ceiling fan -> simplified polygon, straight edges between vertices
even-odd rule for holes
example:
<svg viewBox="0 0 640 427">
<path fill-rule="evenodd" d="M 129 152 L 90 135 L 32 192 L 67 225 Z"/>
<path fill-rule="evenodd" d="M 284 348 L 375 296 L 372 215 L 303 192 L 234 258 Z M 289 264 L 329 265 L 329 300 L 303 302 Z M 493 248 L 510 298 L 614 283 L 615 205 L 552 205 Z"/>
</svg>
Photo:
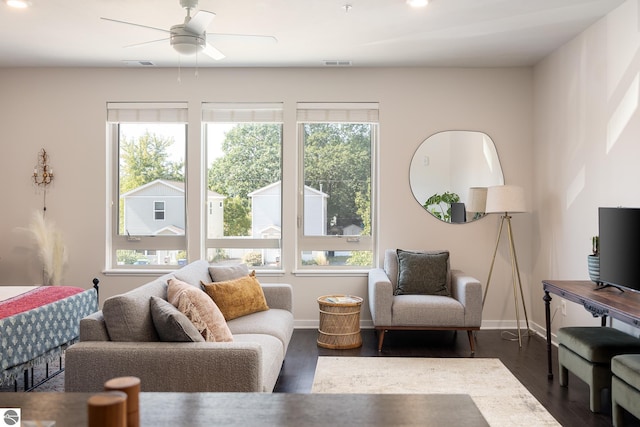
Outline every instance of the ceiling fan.
<svg viewBox="0 0 640 427">
<path fill-rule="evenodd" d="M 191 16 L 192 9 L 197 8 L 198 0 L 179 0 L 180 4 L 187 12 L 186 16 L 183 23 L 174 25 L 168 30 L 109 18 L 102 17 L 103 20 L 146 28 L 168 33 L 168 37 L 160 39 L 129 45 L 124 47 L 135 47 L 169 40 L 171 45 L 178 53 L 186 55 L 192 55 L 196 53 L 203 53 L 215 60 L 221 60 L 226 56 L 207 41 L 207 34 L 206 30 L 216 15 L 212 12 L 201 10 L 197 11 L 194 16 Z M 220 36 L 243 37 L 254 37 L 276 42 L 276 38 L 272 36 L 241 34 L 230 34 L 208 33 L 211 35 Z"/>
</svg>

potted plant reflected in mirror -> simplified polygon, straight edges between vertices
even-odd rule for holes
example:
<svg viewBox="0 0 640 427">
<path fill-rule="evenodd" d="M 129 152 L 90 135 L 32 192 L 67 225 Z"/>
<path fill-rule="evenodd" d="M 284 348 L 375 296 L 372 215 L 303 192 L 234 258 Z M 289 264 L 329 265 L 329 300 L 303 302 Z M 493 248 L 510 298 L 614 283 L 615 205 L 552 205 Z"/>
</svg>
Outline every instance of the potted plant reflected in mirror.
<svg viewBox="0 0 640 427">
<path fill-rule="evenodd" d="M 423 207 L 436 217 L 445 222 L 451 222 L 451 204 L 456 203 L 460 201 L 460 197 L 458 194 L 451 192 L 446 192 L 442 194 L 435 194 L 428 198 L 423 205 Z"/>
<path fill-rule="evenodd" d="M 588 255 L 588 270 L 590 279 L 598 285 L 601 285 L 600 276 L 599 251 L 599 236 L 592 236 L 592 254 Z"/>
</svg>

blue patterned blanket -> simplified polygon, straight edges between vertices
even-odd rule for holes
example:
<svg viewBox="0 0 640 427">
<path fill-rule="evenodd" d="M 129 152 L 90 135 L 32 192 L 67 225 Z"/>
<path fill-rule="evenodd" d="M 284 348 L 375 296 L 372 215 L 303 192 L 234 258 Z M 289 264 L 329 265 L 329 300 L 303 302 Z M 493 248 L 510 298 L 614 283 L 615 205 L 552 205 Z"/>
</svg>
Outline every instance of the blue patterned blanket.
<svg viewBox="0 0 640 427">
<path fill-rule="evenodd" d="M 48 362 L 58 357 L 63 349 L 78 339 L 80 319 L 98 311 L 97 289 L 93 288 L 85 291 L 0 320 L 0 385 L 13 381 L 27 369 L 41 363 Z"/>
</svg>

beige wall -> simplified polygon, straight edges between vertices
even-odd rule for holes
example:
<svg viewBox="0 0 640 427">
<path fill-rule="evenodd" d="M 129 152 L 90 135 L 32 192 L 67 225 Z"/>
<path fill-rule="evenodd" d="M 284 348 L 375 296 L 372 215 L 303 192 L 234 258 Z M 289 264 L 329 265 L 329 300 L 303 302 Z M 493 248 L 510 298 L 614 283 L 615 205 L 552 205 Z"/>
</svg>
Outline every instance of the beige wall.
<svg viewBox="0 0 640 427">
<path fill-rule="evenodd" d="M 39 148 L 47 148 L 56 178 L 47 195 L 48 216 L 62 231 L 71 257 L 64 278 L 65 284 L 89 287 L 93 276 L 101 279 L 101 299 L 137 286 L 151 277 L 103 275 L 105 261 L 106 179 L 105 107 L 108 101 L 188 101 L 195 112 L 201 101 L 281 101 L 285 103 L 285 161 L 290 174 L 295 157 L 295 103 L 299 101 L 376 101 L 380 103 L 379 196 L 379 248 L 450 248 L 453 267 L 465 270 L 485 283 L 499 221 L 495 214 L 467 226 L 444 224 L 431 217 L 416 202 L 409 188 L 409 165 L 414 151 L 427 136 L 447 129 L 484 131 L 495 141 L 507 183 L 525 186 L 529 202 L 533 202 L 533 69 L 426 69 L 422 68 L 386 69 L 200 69 L 198 79 L 191 69 L 182 69 L 182 84 L 177 83 L 177 69 L 0 69 L 1 175 L 4 195 L 0 224 L 0 285 L 40 283 L 40 265 L 33 255 L 33 244 L 16 228 L 28 226 L 31 213 L 42 206 L 42 195 L 35 190 L 30 180 Z M 312 277 L 292 275 L 290 263 L 283 276 L 259 278 L 266 282 L 290 282 L 295 288 L 295 317 L 298 326 L 315 326 L 318 321 L 316 297 L 332 293 L 366 294 L 366 277 Z M 505 241 L 501 246 L 484 315 L 486 326 L 513 325 L 514 316 Z M 540 272 L 532 280 L 532 248 L 540 252 L 541 244 L 532 230 L 537 210 L 514 218 L 516 241 L 529 306 L 529 287 L 539 288 Z M 293 181 L 284 182 L 285 225 L 292 234 L 293 211 L 286 208 L 295 201 Z M 200 130 L 190 128 L 191 150 L 197 150 Z M 284 257 L 293 258 L 294 248 L 285 242 Z M 362 316 L 365 326 L 370 318 L 367 307 Z M 191 255 L 200 253 L 196 244 L 190 247 Z M 581 252 L 573 263 L 579 264 L 583 258 Z M 197 240 L 198 230 L 192 230 L 193 241 Z M 584 229 L 584 237 L 593 233 Z M 573 274 L 584 273 L 578 267 Z M 198 195 L 196 187 L 189 194 Z"/>
<path fill-rule="evenodd" d="M 534 140 L 535 166 L 533 238 L 531 242 L 534 284 L 545 278 L 566 279 L 588 279 L 586 257 L 590 252 L 592 236 L 598 234 L 597 208 L 601 206 L 640 206 L 640 114 L 638 110 L 640 69 L 639 9 L 637 0 L 632 0 L 625 3 L 536 66 L 534 73 Z M 599 320 L 595 319 L 580 306 L 569 303 L 566 318 L 558 311 L 552 324 L 553 333 L 561 326 L 599 324 Z M 535 319 L 543 325 L 542 291 L 533 289 Z M 560 297 L 552 301 L 554 313 L 559 306 Z M 637 336 L 638 330 L 629 330 Z"/>
</svg>

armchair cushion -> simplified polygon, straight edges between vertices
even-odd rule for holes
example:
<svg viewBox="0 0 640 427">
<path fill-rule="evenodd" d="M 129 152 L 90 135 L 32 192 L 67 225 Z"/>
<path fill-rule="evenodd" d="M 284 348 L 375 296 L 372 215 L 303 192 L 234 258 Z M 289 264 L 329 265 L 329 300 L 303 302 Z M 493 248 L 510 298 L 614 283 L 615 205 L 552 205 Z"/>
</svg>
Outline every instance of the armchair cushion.
<svg viewBox="0 0 640 427">
<path fill-rule="evenodd" d="M 426 295 L 449 296 L 451 295 L 449 287 L 449 255 L 448 251 L 435 252 L 414 252 L 397 249 L 398 263 L 398 274 L 397 285 L 394 291 L 394 295 Z"/>
</svg>

